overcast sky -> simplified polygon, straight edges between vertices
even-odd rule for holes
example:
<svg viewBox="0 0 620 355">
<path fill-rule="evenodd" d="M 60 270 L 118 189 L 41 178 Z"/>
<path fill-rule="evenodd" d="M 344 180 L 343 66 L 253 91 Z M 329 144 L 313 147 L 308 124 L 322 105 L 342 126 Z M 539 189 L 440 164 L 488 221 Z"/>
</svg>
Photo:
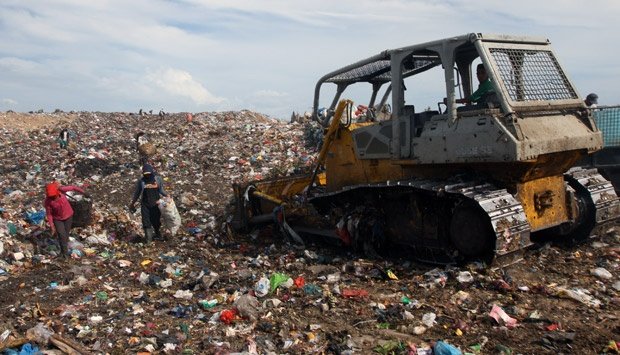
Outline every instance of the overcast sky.
<svg viewBox="0 0 620 355">
<path fill-rule="evenodd" d="M 137 112 L 140 108 L 173 112 L 194 112 L 248 109 L 288 120 L 292 111 L 303 112 L 311 109 L 314 86 L 317 80 L 326 73 L 384 50 L 472 32 L 535 35 L 549 37 L 558 56 L 582 97 L 591 91 L 599 94 L 599 104 L 620 104 L 620 55 L 620 1 L 616 0 L 493 0 L 387 0 L 269 0 L 253 1 L 231 0 L 0 0 L 0 111 L 69 110 Z"/>
</svg>

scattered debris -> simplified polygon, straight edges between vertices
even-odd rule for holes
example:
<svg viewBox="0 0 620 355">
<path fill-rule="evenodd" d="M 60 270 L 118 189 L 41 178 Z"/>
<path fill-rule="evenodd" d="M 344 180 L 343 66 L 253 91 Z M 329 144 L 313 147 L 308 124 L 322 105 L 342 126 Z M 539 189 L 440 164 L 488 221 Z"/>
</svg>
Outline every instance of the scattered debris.
<svg viewBox="0 0 620 355">
<path fill-rule="evenodd" d="M 617 231 L 598 236 L 596 242 L 571 249 L 549 246 L 527 251 L 522 262 L 503 270 L 473 266 L 434 268 L 399 257 L 371 261 L 349 251 L 309 242 L 303 251 L 290 245 L 270 227 L 245 236 L 230 236 L 226 227 L 232 182 L 289 174 L 311 168 L 317 146 L 305 138 L 314 135 L 311 122 L 285 123 L 248 111 L 212 113 L 171 113 L 161 115 L 87 112 L 22 115 L 0 113 L 0 177 L 0 332 L 0 351 L 11 349 L 25 353 L 54 348 L 66 353 L 370 353 L 419 354 L 475 352 L 520 353 L 563 352 L 596 353 L 617 348 L 619 294 Z M 163 239 L 144 246 L 139 213 L 133 214 L 126 208 L 141 167 L 133 135 L 144 130 L 155 148 L 152 160 L 176 206 L 181 222 L 176 231 L 166 230 Z M 57 259 L 58 246 L 41 217 L 44 184 L 53 179 L 87 187 L 92 199 L 92 217 L 87 225 L 72 229 L 72 260 Z M 60 149 L 56 140 L 62 127 L 74 133 L 66 149 Z M 13 129 L 8 123 L 9 118 L 20 125 Z"/>
</svg>

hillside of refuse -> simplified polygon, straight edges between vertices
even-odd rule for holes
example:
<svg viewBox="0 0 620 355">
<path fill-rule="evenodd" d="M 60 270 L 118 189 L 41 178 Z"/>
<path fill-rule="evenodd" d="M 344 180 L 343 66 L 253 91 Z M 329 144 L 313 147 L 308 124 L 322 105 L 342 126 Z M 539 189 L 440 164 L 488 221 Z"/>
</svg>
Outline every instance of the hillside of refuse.
<svg viewBox="0 0 620 355">
<path fill-rule="evenodd" d="M 227 226 L 233 183 L 293 174 L 313 167 L 316 144 L 307 141 L 309 131 L 317 132 L 309 123 L 287 123 L 250 111 L 149 115 L 130 113 L 78 112 L 31 113 L 0 112 L 0 350 L 24 352 L 37 348 L 49 353 L 283 354 L 318 353 L 341 354 L 500 354 L 617 353 L 620 339 L 620 232 L 614 224 L 601 229 L 583 244 L 572 246 L 541 243 L 526 251 L 522 261 L 502 270 L 477 264 L 443 267 L 421 264 L 401 255 L 375 259 L 319 243 L 306 245 L 306 249 L 293 248 L 271 226 L 247 235 L 233 235 Z M 181 215 L 182 227 L 174 237 L 144 245 L 139 213 L 132 214 L 127 208 L 141 169 L 133 136 L 143 130 L 158 149 L 153 161 Z M 45 184 L 53 180 L 84 187 L 93 199 L 93 222 L 87 227 L 72 230 L 71 260 L 57 259 L 58 246 L 41 216 Z M 70 131 L 69 149 L 60 149 L 56 138 L 63 127 Z"/>
</svg>

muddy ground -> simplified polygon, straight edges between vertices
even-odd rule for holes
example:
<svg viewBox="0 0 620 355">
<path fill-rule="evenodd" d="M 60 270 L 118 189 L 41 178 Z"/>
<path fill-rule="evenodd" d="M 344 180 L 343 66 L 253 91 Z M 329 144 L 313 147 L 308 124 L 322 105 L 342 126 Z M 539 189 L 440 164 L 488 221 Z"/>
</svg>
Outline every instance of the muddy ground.
<svg viewBox="0 0 620 355">
<path fill-rule="evenodd" d="M 193 122 L 186 122 L 184 114 L 148 117 L 150 133 L 162 153 L 157 164 L 177 202 L 184 223 L 181 232 L 170 240 L 141 244 L 139 218 L 125 210 L 139 167 L 132 150 L 132 134 L 144 127 L 144 117 L 119 113 L 93 113 L 62 114 L 31 119 L 36 115 L 5 114 L 0 121 L 3 131 L 3 219 L 20 225 L 11 245 L 6 239 L 2 259 L 7 260 L 7 273 L 0 275 L 0 333 L 10 329 L 11 337 L 19 338 L 38 323 L 96 353 L 232 353 L 365 353 L 424 354 L 434 341 L 442 340 L 466 352 L 485 354 L 595 354 L 609 352 L 620 338 L 618 271 L 620 267 L 620 230 L 610 225 L 580 245 L 540 243 L 525 251 L 523 261 L 502 269 L 473 264 L 462 267 L 438 267 L 409 260 L 405 252 L 373 260 L 323 243 L 309 243 L 305 249 L 295 249 L 269 228 L 246 236 L 230 235 L 225 227 L 232 182 L 268 176 L 272 171 L 284 172 L 311 167 L 313 150 L 303 147 L 303 126 L 285 124 L 251 112 L 195 115 Z M 43 183 L 58 170 L 70 171 L 62 181 L 86 184 L 95 202 L 95 222 L 91 228 L 76 228 L 73 235 L 79 241 L 96 234 L 107 234 L 110 245 L 86 245 L 80 256 L 66 261 L 33 247 L 46 236 L 44 226 L 32 226 L 19 219 L 27 208 L 41 208 Z M 253 311 L 234 316 L 230 324 L 220 317 L 223 311 L 237 309 L 235 299 L 254 292 L 261 276 L 271 277 L 278 272 L 299 282 L 289 287 L 281 286 L 261 298 Z M 58 150 L 53 139 L 62 125 L 79 132 L 70 151 Z M 495 304 L 517 322 L 515 326 L 494 320 L 488 315 Z M 38 163 L 41 171 L 29 181 L 24 176 Z M 11 255 L 25 248 L 26 258 L 16 262 Z M 595 269 L 608 271 L 612 277 L 593 274 Z M 215 299 L 217 303 L 213 308 L 200 301 Z M 24 191 L 20 198 L 9 194 L 16 189 Z M 105 158 L 88 158 L 97 152 Z"/>
</svg>

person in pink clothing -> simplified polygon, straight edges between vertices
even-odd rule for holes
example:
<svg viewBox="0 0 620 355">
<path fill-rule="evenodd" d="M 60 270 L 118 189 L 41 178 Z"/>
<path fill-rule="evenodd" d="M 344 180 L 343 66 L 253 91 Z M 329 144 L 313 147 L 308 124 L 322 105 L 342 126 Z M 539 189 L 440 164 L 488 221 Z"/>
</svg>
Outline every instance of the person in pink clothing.
<svg viewBox="0 0 620 355">
<path fill-rule="evenodd" d="M 70 185 L 62 186 L 57 182 L 53 182 L 46 185 L 46 197 L 44 203 L 46 214 L 46 218 L 51 229 L 52 235 L 56 234 L 60 245 L 62 258 L 66 258 L 68 254 L 68 245 L 69 235 L 72 225 L 74 212 L 65 194 L 67 191 L 75 191 L 87 196 L 84 190 L 79 187 Z"/>
</svg>

